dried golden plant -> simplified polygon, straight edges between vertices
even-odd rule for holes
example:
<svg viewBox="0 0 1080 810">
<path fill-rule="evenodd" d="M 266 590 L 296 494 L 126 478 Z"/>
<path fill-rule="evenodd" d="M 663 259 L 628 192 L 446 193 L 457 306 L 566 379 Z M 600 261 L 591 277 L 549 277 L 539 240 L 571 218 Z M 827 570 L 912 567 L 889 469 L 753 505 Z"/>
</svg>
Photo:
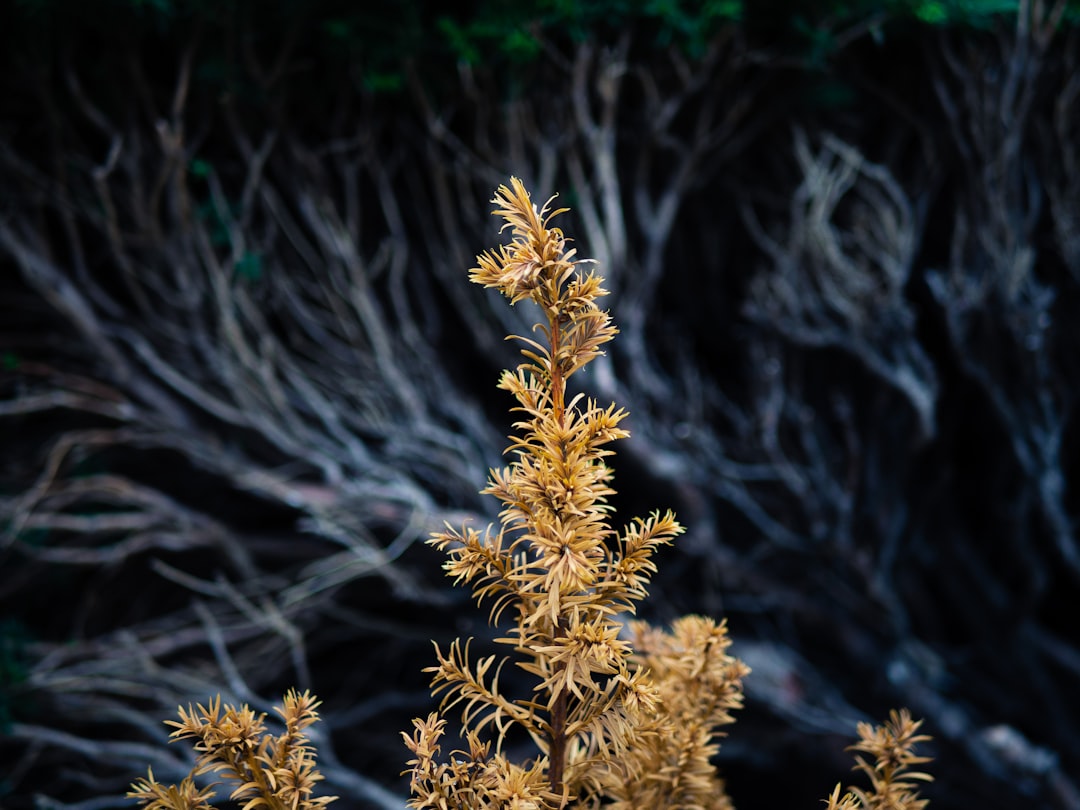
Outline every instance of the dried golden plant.
<svg viewBox="0 0 1080 810">
<path fill-rule="evenodd" d="M 218 774 L 237 785 L 228 799 L 242 803 L 242 810 L 263 806 L 270 810 L 319 810 L 337 797 L 313 797 L 313 788 L 323 778 L 316 766 L 316 752 L 304 730 L 318 720 L 318 701 L 306 691 L 301 694 L 291 689 L 276 710 L 284 722 L 285 732 L 275 736 L 267 731 L 264 714 L 257 715 L 246 705 L 236 708 L 229 704 L 222 706 L 220 696 L 196 708 L 179 708 L 180 721 L 165 721 L 176 729 L 169 735 L 173 739 L 192 739 L 198 756 L 191 773 L 178 785 L 161 785 L 152 773 L 134 783 L 127 797 L 136 799 L 148 810 L 212 810 L 213 786 L 196 788 L 195 777 L 209 773 Z"/>
<path fill-rule="evenodd" d="M 470 280 L 500 290 L 513 304 L 529 299 L 539 307 L 538 340 L 517 335 L 525 360 L 498 383 L 517 400 L 510 466 L 492 470 L 486 492 L 503 503 L 498 530 L 446 529 L 428 542 L 447 553 L 446 574 L 471 587 L 478 602 L 487 602 L 493 624 L 508 618 L 509 632 L 495 641 L 513 648 L 513 656 L 470 657 L 468 642 L 454 641 L 446 651 L 436 646 L 437 665 L 430 668 L 434 693 L 445 695 L 439 712 L 414 721 L 413 734 L 402 734 L 411 752 L 411 806 L 418 809 L 508 807 L 529 810 L 560 807 L 673 808 L 724 808 L 730 806 L 712 760 L 721 727 L 742 704 L 742 680 L 749 668 L 728 654 L 727 628 L 705 617 L 683 617 L 668 633 L 635 621 L 626 629 L 620 616 L 634 613 L 656 568 L 652 554 L 683 531 L 670 512 L 632 521 L 619 532 L 610 526 L 611 471 L 605 462 L 611 442 L 629 435 L 619 426 L 626 412 L 578 395 L 567 401 L 567 380 L 599 355 L 618 330 L 596 302 L 605 294 L 600 276 L 588 270 L 551 219 L 567 209 L 536 208 L 520 180 L 498 189 L 492 202 L 512 234 L 511 243 L 479 256 Z M 498 678 L 510 659 L 535 680 L 532 694 L 514 698 L 503 695 Z M 439 757 L 447 712 L 460 706 L 464 747 Z M 537 755 L 520 764 L 509 761 L 505 749 L 512 730 L 530 737 Z"/>
<path fill-rule="evenodd" d="M 861 722 L 858 727 L 859 741 L 848 749 L 866 753 L 874 758 L 873 765 L 861 756 L 857 756 L 855 770 L 860 770 L 869 777 L 871 788 L 868 792 L 852 786 L 841 798 L 841 785 L 837 785 L 828 801 L 828 810 L 922 810 L 929 802 L 919 797 L 917 783 L 932 781 L 932 777 L 924 772 L 909 770 L 914 766 L 931 762 L 930 758 L 914 754 L 916 744 L 930 740 L 930 736 L 918 734 L 922 721 L 914 721 L 906 709 L 891 712 L 889 721 L 877 727 Z"/>
</svg>

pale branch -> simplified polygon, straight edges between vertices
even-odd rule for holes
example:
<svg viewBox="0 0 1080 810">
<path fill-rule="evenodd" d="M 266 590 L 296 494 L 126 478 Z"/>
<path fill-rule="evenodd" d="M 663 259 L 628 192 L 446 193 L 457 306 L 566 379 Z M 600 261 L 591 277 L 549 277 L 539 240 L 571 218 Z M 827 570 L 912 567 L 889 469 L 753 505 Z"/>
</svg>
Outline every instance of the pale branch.
<svg viewBox="0 0 1080 810">
<path fill-rule="evenodd" d="M 1052 381 L 1058 373 L 1050 348 L 1059 325 L 1054 319 L 1055 290 L 1036 273 L 1035 227 L 1044 202 L 1035 169 L 1025 150 L 1037 135 L 1032 117 L 1039 96 L 1046 58 L 1064 3 L 1022 2 L 1015 30 L 997 32 L 994 66 L 1005 78 L 999 82 L 988 69 L 972 69 L 984 54 L 943 40 L 934 86 L 951 126 L 951 134 L 969 180 L 967 203 L 957 211 L 948 267 L 929 273 L 926 280 L 943 313 L 958 362 L 982 390 L 1008 432 L 1016 460 L 1032 484 L 1039 512 L 1061 560 L 1074 578 L 1080 577 L 1080 551 L 1064 501 L 1064 470 L 1060 451 L 1071 401 L 1056 390 Z M 984 335 L 989 324 L 994 337 L 991 343 Z"/>
<path fill-rule="evenodd" d="M 939 385 L 936 371 L 915 333 L 915 313 L 905 294 L 922 228 L 916 205 L 885 166 L 870 162 L 853 147 L 832 135 L 823 137 L 821 145 L 813 149 L 804 132 L 796 132 L 794 148 L 803 179 L 791 198 L 788 221 L 775 236 L 766 233 L 749 203 L 742 206 L 744 221 L 773 265 L 753 279 L 747 313 L 764 326 L 776 330 L 798 346 L 838 348 L 858 358 L 872 372 L 903 395 L 917 414 L 923 439 L 933 438 Z"/>
</svg>

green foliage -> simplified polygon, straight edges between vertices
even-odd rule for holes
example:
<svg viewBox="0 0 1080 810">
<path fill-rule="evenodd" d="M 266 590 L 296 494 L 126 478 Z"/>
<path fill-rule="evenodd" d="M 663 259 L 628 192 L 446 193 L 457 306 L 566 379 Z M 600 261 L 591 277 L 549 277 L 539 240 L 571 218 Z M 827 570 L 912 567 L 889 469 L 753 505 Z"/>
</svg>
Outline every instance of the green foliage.
<svg viewBox="0 0 1080 810">
<path fill-rule="evenodd" d="M 948 21 L 949 17 L 948 10 L 945 3 L 934 1 L 920 3 L 914 8 L 913 12 L 916 17 L 922 21 L 931 24 L 940 24 Z"/>
<path fill-rule="evenodd" d="M 29 639 L 28 631 L 22 623 L 14 619 L 2 619 L 0 623 L 0 734 L 8 733 L 14 718 L 14 707 L 16 703 L 16 692 L 27 680 L 29 675 L 28 660 L 26 649 Z"/>
<path fill-rule="evenodd" d="M 906 36 L 922 27 L 947 27 L 971 30 L 986 30 L 1000 23 L 1010 24 L 1021 9 L 1020 0 L 760 0 L 747 6 L 741 22 L 751 35 L 771 48 L 802 57 L 811 68 L 821 67 L 855 31 L 865 28 L 878 40 Z M 1069 0 L 1064 20 L 1075 22 L 1080 14 L 1080 0 Z"/>
<path fill-rule="evenodd" d="M 389 95 L 403 92 L 411 70 L 423 80 L 439 83 L 457 63 L 500 70 L 513 86 L 527 77 L 548 43 L 611 42 L 630 30 L 637 48 L 676 48 L 692 59 L 701 56 L 719 33 L 736 26 L 759 47 L 803 60 L 811 68 L 822 67 L 853 32 L 870 31 L 876 39 L 906 37 L 922 28 L 947 26 L 983 30 L 1020 11 L 1020 0 L 755 0 L 487 0 L 434 4 L 413 0 L 376 4 L 329 0 L 280 0 L 271 4 L 254 0 L 20 0 L 0 10 L 0 50 L 11 63 L 52 64 L 50 55 L 67 44 L 94 54 L 79 77 L 87 86 L 100 79 L 103 91 L 115 90 L 109 77 L 129 68 L 123 60 L 132 48 L 143 49 L 143 64 L 152 72 L 154 58 L 171 44 L 177 52 L 198 32 L 195 79 L 248 104 L 262 104 L 267 88 L 253 84 L 232 40 L 239 31 L 268 64 L 293 44 L 306 51 L 305 69 L 277 80 L 301 84 L 307 97 L 334 84 L 316 80 L 326 76 L 349 76 L 363 92 Z M 1080 22 L 1080 0 L 1069 0 L 1064 25 Z M 118 93 L 114 103 L 124 105 L 129 99 Z"/>
<path fill-rule="evenodd" d="M 473 13 L 440 16 L 437 24 L 445 42 L 457 58 L 471 64 L 489 60 L 493 55 L 502 55 L 518 62 L 527 62 L 539 55 L 541 48 L 540 37 L 557 38 L 566 34 L 575 40 L 620 31 L 637 25 L 653 33 L 652 44 L 663 47 L 672 46 L 682 49 L 691 55 L 698 55 L 720 26 L 740 19 L 743 11 L 742 0 L 646 0 L 642 3 L 623 0 L 531 0 L 517 3 L 495 2 L 482 3 Z"/>
<path fill-rule="evenodd" d="M 208 224 L 210 231 L 210 243 L 216 247 L 227 247 L 231 245 L 232 239 L 229 228 L 229 224 L 234 218 L 235 210 L 222 211 L 214 200 L 207 200 L 199 205 L 196 210 L 197 216 Z M 234 208 L 230 203 L 229 209 Z"/>
<path fill-rule="evenodd" d="M 1021 5 L 1019 0 L 906 0 L 896 4 L 903 13 L 910 15 L 924 23 L 932 25 L 956 25 L 983 28 L 992 24 L 997 18 L 1017 15 Z"/>
<path fill-rule="evenodd" d="M 240 260 L 235 265 L 234 269 L 237 277 L 244 281 L 251 282 L 256 282 L 262 278 L 263 270 L 262 258 L 258 253 L 246 252 Z"/>
<path fill-rule="evenodd" d="M 203 159 L 195 158 L 190 161 L 188 168 L 189 173 L 196 178 L 203 179 L 209 176 L 213 169 L 212 164 Z"/>
</svg>

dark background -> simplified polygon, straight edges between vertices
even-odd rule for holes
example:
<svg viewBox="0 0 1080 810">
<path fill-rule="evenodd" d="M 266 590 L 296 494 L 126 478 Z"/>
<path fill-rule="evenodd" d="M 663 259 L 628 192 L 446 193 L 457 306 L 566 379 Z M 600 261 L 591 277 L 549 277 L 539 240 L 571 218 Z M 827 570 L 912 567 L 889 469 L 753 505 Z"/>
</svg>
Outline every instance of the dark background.
<svg viewBox="0 0 1080 810">
<path fill-rule="evenodd" d="M 815 807 L 848 772 L 855 725 L 907 705 L 933 736 L 934 808 L 1080 807 L 1079 650 L 1076 409 L 1080 383 L 1080 9 L 1073 3 L 660 2 L 378 3 L 21 0 L 0 9 L 0 807 L 128 807 L 121 794 L 150 764 L 162 782 L 185 776 L 191 752 L 164 743 L 175 705 L 221 694 L 266 710 L 293 684 L 324 698 L 320 761 L 339 808 L 404 806 L 402 731 L 432 706 L 421 669 L 432 662 L 430 639 L 491 635 L 483 615 L 441 577 L 439 555 L 420 542 L 444 521 L 495 520 L 495 503 L 476 494 L 506 444 L 509 399 L 493 388 L 499 369 L 517 362 L 503 335 L 528 328 L 529 315 L 466 281 L 475 254 L 499 241 L 487 200 L 514 173 L 540 202 L 556 192 L 581 255 L 598 259 L 620 335 L 581 383 L 588 393 L 628 408 L 633 437 L 615 448 L 619 520 L 670 506 L 689 531 L 663 555 L 644 617 L 661 623 L 689 611 L 727 618 L 738 654 L 753 667 L 746 704 L 719 758 L 737 808 Z"/>
</svg>

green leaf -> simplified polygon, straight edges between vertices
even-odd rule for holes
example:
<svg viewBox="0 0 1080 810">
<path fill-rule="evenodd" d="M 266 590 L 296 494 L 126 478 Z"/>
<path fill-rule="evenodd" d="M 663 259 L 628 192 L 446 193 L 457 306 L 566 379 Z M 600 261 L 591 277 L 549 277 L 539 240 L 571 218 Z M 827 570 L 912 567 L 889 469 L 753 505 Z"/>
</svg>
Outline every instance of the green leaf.
<svg viewBox="0 0 1080 810">
<path fill-rule="evenodd" d="M 216 247 L 229 247 L 232 242 L 228 222 L 225 215 L 231 216 L 231 212 L 221 212 L 213 200 L 207 200 L 199 205 L 196 210 L 198 217 L 209 226 L 211 244 Z"/>
<path fill-rule="evenodd" d="M 27 681 L 29 674 L 28 658 L 26 649 L 29 639 L 29 634 L 25 626 L 17 619 L 2 619 L 0 623 L 0 735 L 9 730 L 14 718 L 16 703 L 15 689 Z M 4 794 L 2 783 L 0 783 L 0 797 Z M 25 708 L 25 700 L 21 700 L 21 708 Z"/>
<path fill-rule="evenodd" d="M 948 12 L 943 3 L 939 2 L 923 2 L 918 5 L 914 11 L 915 16 L 922 21 L 931 24 L 941 24 L 948 20 Z"/>
<path fill-rule="evenodd" d="M 364 74 L 362 81 L 365 88 L 374 93 L 388 93 L 400 90 L 404 85 L 404 75 L 399 72 L 390 72 L 372 71 Z"/>
<path fill-rule="evenodd" d="M 346 40 L 352 37 L 353 33 L 352 28 L 347 21 L 338 19 L 324 21 L 322 28 L 332 38 L 340 40 Z"/>
<path fill-rule="evenodd" d="M 705 4 L 705 10 L 706 16 L 710 16 L 714 18 L 727 20 L 738 21 L 742 19 L 743 11 L 743 2 L 740 0 L 714 0 Z"/>
<path fill-rule="evenodd" d="M 234 268 L 236 274 L 242 281 L 253 282 L 259 281 L 262 277 L 263 271 L 261 258 L 258 254 L 247 252 L 236 264 Z"/>
<path fill-rule="evenodd" d="M 526 61 L 538 55 L 541 49 L 540 43 L 529 33 L 523 29 L 517 28 L 506 34 L 501 45 L 503 51 L 514 58 Z"/>
<path fill-rule="evenodd" d="M 472 41 L 469 32 L 450 17 L 440 17 L 437 21 L 437 27 L 444 36 L 446 43 L 459 61 L 472 65 L 480 63 L 480 52 Z"/>
<path fill-rule="evenodd" d="M 189 166 L 189 172 L 193 177 L 202 178 L 209 176 L 212 171 L 212 165 L 206 160 L 195 158 L 190 161 Z"/>
</svg>

